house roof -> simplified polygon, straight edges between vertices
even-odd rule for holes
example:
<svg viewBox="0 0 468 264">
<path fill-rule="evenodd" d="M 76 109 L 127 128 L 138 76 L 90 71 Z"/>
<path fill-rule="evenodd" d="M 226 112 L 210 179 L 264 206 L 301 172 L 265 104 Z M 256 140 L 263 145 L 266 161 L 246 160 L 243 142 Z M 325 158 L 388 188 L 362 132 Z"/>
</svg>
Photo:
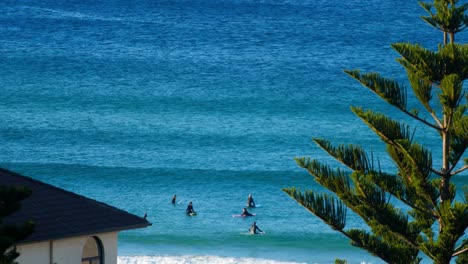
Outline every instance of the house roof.
<svg viewBox="0 0 468 264">
<path fill-rule="evenodd" d="M 119 231 L 146 227 L 152 224 L 143 218 L 106 204 L 51 185 L 17 173 L 0 168 L 0 185 L 7 186 L 23 186 L 29 188 L 33 194 L 21 202 L 21 209 L 8 216 L 4 219 L 4 223 L 23 223 L 29 221 L 33 221 L 35 225 L 34 233 L 19 243 L 27 243 L 85 235 L 89 235 L 98 233 Z"/>
</svg>

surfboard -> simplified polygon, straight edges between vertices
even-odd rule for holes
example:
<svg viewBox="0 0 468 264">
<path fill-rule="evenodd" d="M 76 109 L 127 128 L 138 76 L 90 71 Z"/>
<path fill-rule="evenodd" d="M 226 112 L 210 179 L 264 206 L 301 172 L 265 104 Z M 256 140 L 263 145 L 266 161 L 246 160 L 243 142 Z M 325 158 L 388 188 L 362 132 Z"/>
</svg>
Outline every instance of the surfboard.
<svg viewBox="0 0 468 264">
<path fill-rule="evenodd" d="M 246 234 L 249 235 L 265 235 L 265 232 L 251 233 L 250 231 Z"/>
<path fill-rule="evenodd" d="M 195 212 L 191 213 L 185 213 L 189 216 L 195 216 L 198 214 Z"/>
<path fill-rule="evenodd" d="M 241 217 L 239 218 L 250 217 L 248 215 L 236 214 L 231 216 L 234 217 Z M 254 216 L 257 214 L 253 214 L 250 216 Z"/>
<path fill-rule="evenodd" d="M 250 232 L 250 228 L 247 232 L 240 232 L 241 235 L 251 236 L 252 235 L 265 235 L 266 233 L 265 231 L 256 233 L 256 234 Z"/>
</svg>

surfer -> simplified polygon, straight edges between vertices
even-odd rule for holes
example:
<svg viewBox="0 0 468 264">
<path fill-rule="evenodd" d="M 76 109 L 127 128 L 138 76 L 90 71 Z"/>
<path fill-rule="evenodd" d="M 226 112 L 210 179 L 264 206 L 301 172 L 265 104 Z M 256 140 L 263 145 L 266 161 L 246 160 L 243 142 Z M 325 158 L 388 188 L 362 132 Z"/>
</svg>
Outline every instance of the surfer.
<svg viewBox="0 0 468 264">
<path fill-rule="evenodd" d="M 254 216 L 249 212 L 248 212 L 246 208 L 243 208 L 243 212 L 242 212 L 241 216 L 245 217 L 246 216 Z"/>
<path fill-rule="evenodd" d="M 176 195 L 174 194 L 171 201 L 172 204 L 175 204 L 176 200 Z"/>
<path fill-rule="evenodd" d="M 257 234 L 264 233 L 256 224 L 256 222 L 253 222 L 252 226 L 249 229 L 250 233 L 253 234 Z"/>
<path fill-rule="evenodd" d="M 188 204 L 186 211 L 186 214 L 191 215 L 191 214 L 195 214 L 195 211 L 194 211 L 192 202 L 189 202 L 189 206 Z"/>
<path fill-rule="evenodd" d="M 249 194 L 247 201 L 247 207 L 256 207 L 255 204 L 254 200 L 253 199 L 252 194 Z"/>
</svg>

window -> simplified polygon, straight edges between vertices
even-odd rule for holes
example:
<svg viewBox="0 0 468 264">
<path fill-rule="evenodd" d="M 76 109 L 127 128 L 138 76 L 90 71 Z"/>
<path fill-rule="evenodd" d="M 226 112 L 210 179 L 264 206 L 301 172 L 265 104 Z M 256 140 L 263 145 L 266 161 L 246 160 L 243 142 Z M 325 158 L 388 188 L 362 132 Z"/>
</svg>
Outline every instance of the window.
<svg viewBox="0 0 468 264">
<path fill-rule="evenodd" d="M 85 244 L 83 248 L 82 258 L 81 263 L 84 264 L 104 264 L 103 252 L 103 248 L 102 243 L 98 237 L 94 236 L 93 237 L 89 237 Z"/>
</svg>

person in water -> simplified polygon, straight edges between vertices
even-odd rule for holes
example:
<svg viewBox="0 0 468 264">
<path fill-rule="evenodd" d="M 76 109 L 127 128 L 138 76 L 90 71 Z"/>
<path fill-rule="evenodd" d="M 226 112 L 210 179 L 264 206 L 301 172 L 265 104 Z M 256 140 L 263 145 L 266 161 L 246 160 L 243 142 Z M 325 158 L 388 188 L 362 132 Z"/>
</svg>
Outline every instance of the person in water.
<svg viewBox="0 0 468 264">
<path fill-rule="evenodd" d="M 194 211 L 192 202 L 189 202 L 189 206 L 188 204 L 186 211 L 186 214 L 195 214 L 195 211 Z"/>
<path fill-rule="evenodd" d="M 252 234 L 257 234 L 264 233 L 256 224 L 256 222 L 253 222 L 252 226 L 249 228 L 249 232 Z"/>
<path fill-rule="evenodd" d="M 249 194 L 247 201 L 247 207 L 256 207 L 255 204 L 254 200 L 253 199 L 252 194 Z"/>
<path fill-rule="evenodd" d="M 176 203 L 176 195 L 174 194 L 172 198 L 171 203 L 174 204 Z"/>
<path fill-rule="evenodd" d="M 245 216 L 243 217 L 248 216 L 254 216 L 249 212 L 248 212 L 246 208 L 243 208 L 243 212 L 242 212 L 241 216 Z"/>
</svg>

